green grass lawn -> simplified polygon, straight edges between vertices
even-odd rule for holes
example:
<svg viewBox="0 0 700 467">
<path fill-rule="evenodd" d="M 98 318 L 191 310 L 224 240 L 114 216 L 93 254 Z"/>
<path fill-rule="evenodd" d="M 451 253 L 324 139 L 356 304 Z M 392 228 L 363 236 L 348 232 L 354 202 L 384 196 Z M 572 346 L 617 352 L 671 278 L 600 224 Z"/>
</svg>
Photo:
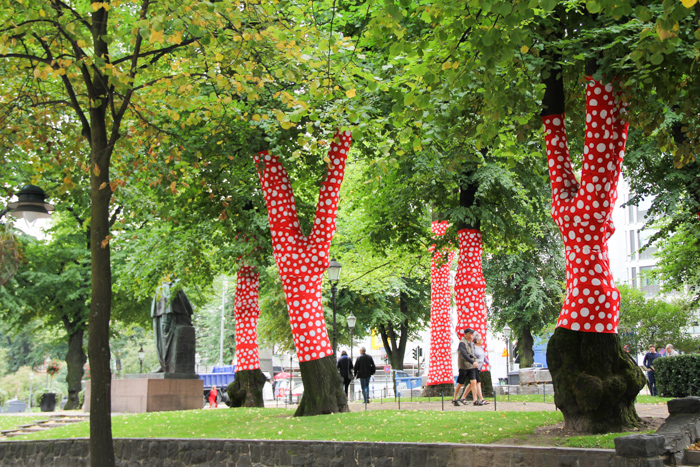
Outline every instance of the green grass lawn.
<svg viewBox="0 0 700 467">
<path fill-rule="evenodd" d="M 366 411 L 310 417 L 292 418 L 293 411 L 285 409 L 238 409 L 234 410 L 202 410 L 123 415 L 113 417 L 113 437 L 118 438 L 208 438 L 243 439 L 326 440 L 335 441 L 404 442 L 491 443 L 503 438 L 512 437 L 531 433 L 536 427 L 555 424 L 563 420 L 560 412 L 477 412 L 473 413 L 432 411 Z M 13 439 L 48 439 L 82 437 L 89 437 L 88 421 Z"/>
<path fill-rule="evenodd" d="M 31 423 L 37 420 L 42 420 L 47 418 L 41 415 L 31 416 L 0 415 L 0 431 L 8 430 L 13 429 L 19 426 Z"/>
<path fill-rule="evenodd" d="M 525 438 L 538 427 L 553 425 L 563 421 L 562 413 L 553 411 L 531 412 L 480 412 L 424 410 L 374 410 L 310 417 L 293 418 L 294 409 L 268 408 L 267 409 L 201 410 L 122 415 L 113 417 L 113 437 L 118 438 L 207 438 L 348 441 L 438 443 L 493 443 L 506 438 Z M 604 435 L 583 436 L 555 439 L 556 446 L 614 449 L 614 438 L 630 433 L 612 433 Z M 89 422 L 83 422 L 15 438 L 28 440 L 89 437 Z M 12 425 L 5 430 L 41 417 L 0 417 L 0 426 Z M 511 401 L 524 402 L 541 402 L 541 395 L 511 396 Z M 640 396 L 637 402 L 665 403 L 666 399 Z M 428 401 L 428 398 L 414 398 L 414 402 Z M 378 409 L 379 400 L 373 402 Z"/>
</svg>

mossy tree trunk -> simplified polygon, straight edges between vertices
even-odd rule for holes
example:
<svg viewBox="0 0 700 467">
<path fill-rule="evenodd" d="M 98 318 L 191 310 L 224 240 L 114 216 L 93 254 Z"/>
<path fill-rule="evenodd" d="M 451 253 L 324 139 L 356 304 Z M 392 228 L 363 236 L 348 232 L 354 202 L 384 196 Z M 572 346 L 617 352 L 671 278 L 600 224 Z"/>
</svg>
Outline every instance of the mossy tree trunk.
<svg viewBox="0 0 700 467">
<path fill-rule="evenodd" d="M 518 342 L 518 354 L 520 358 L 520 363 L 519 361 L 520 368 L 529 368 L 533 366 L 534 362 L 534 340 L 530 330 L 529 326 L 524 326 L 520 334 Z"/>
<path fill-rule="evenodd" d="M 576 332 L 558 326 L 549 342 L 547 350 L 547 363 L 552 376 L 555 394 L 555 405 L 562 411 L 565 421 L 565 429 L 591 433 L 606 433 L 640 425 L 640 419 L 634 407 L 634 402 L 637 395 L 644 386 L 645 380 L 644 374 L 630 356 L 624 350 L 617 334 Z"/>
<path fill-rule="evenodd" d="M 67 366 L 67 372 L 66 379 L 68 386 L 68 399 L 63 410 L 76 410 L 81 408 L 79 393 L 82 389 L 81 383 L 84 372 L 83 368 L 87 358 L 83 348 L 85 323 L 81 322 L 77 325 L 64 318 L 64 325 L 69 335 L 68 350 L 65 358 Z"/>
<path fill-rule="evenodd" d="M 300 366 L 304 388 L 303 396 L 294 416 L 310 416 L 343 412 L 349 412 L 348 403 L 342 380 L 337 370 L 334 355 L 306 362 L 300 362 Z"/>
<path fill-rule="evenodd" d="M 264 407 L 263 394 L 263 387 L 267 379 L 259 368 L 254 370 L 242 370 L 237 372 L 233 383 L 228 386 L 227 393 L 230 400 L 229 405 L 232 408 L 247 407 Z"/>
<path fill-rule="evenodd" d="M 425 386 L 421 395 L 423 397 L 439 397 L 444 395 L 446 397 L 452 398 L 454 393 L 455 388 L 453 384 L 439 384 L 435 385 Z"/>
</svg>

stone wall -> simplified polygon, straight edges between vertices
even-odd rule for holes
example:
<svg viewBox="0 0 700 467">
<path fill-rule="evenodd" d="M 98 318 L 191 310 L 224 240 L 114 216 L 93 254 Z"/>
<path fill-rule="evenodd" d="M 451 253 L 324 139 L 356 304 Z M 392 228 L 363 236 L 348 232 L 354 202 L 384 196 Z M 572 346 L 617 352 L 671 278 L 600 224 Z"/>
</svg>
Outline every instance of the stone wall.
<svg viewBox="0 0 700 467">
<path fill-rule="evenodd" d="M 321 466 L 414 467 L 437 466 L 484 467 L 488 466 L 511 467 L 612 467 L 615 454 L 614 450 L 485 445 L 382 443 L 295 441 L 145 439 L 114 439 L 117 466 L 185 466 L 196 465 L 209 466 Z M 22 466 L 26 465 L 68 467 L 88 466 L 88 439 L 42 441 L 0 441 L 0 466 Z"/>
</svg>

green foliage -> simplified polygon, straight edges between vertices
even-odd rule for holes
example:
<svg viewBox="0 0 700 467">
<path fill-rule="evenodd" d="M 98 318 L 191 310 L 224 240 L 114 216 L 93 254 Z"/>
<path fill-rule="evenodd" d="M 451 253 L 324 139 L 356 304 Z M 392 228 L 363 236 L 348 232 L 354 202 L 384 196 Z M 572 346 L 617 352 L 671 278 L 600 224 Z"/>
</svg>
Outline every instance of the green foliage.
<svg viewBox="0 0 700 467">
<path fill-rule="evenodd" d="M 37 407 L 41 405 L 42 398 L 44 397 L 44 394 L 51 393 L 55 393 L 56 407 L 60 409 L 60 404 L 62 397 L 66 394 L 66 390 L 62 385 L 58 384 L 54 384 L 49 387 L 42 387 L 38 388 L 34 391 L 32 395 L 33 399 L 33 406 Z"/>
<path fill-rule="evenodd" d="M 27 401 L 29 396 L 30 384 L 30 373 L 32 370 L 28 367 L 21 367 L 15 372 L 6 375 L 0 378 L 0 390 L 5 392 L 11 400 L 15 398 Z M 36 389 L 40 384 L 41 377 L 45 375 L 34 374 L 34 384 L 32 389 Z"/>
<path fill-rule="evenodd" d="M 695 354 L 691 355 L 683 355 L 656 359 L 654 363 L 656 382 L 660 394 L 667 397 L 685 397 L 691 395 L 697 396 L 700 392 L 700 355 Z"/>
<path fill-rule="evenodd" d="M 658 298 L 646 298 L 643 291 L 624 285 L 619 287 L 621 297 L 619 329 L 619 333 L 622 344 L 629 346 L 631 354 L 644 353 L 649 345 L 654 345 L 658 348 L 663 348 L 667 344 L 672 343 L 676 349 L 682 351 L 694 351 L 699 343 L 686 331 L 696 319 L 695 310 L 687 299 L 675 298 L 669 301 Z"/>
<path fill-rule="evenodd" d="M 522 336 L 525 332 L 540 336 L 559 315 L 565 289 L 564 253 L 560 235 L 551 219 L 543 219 L 542 232 L 533 236 L 534 243 L 530 245 L 522 244 L 522 251 L 512 253 L 502 248 L 487 255 L 483 267 L 488 292 L 493 298 L 489 311 L 489 316 L 497 329 L 501 329 L 507 324 L 513 329 L 516 336 Z"/>
</svg>

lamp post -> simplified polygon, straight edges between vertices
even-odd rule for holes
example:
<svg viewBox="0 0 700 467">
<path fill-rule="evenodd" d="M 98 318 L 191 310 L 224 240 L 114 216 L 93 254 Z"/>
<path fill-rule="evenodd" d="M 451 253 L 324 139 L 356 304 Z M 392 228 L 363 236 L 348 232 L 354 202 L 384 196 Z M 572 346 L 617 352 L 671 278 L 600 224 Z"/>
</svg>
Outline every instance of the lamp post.
<svg viewBox="0 0 700 467">
<path fill-rule="evenodd" d="M 509 366 L 511 353 L 510 348 L 510 335 L 511 329 L 507 324 L 503 329 L 504 332 L 506 336 L 506 346 L 507 352 L 506 363 L 507 377 L 509 377 L 509 373 L 510 371 Z"/>
<path fill-rule="evenodd" d="M 25 185 L 17 195 L 19 201 L 8 204 L 6 208 L 0 211 L 0 219 L 8 212 L 17 218 L 24 218 L 28 224 L 33 224 L 37 218 L 50 218 L 50 212 L 55 209 L 53 205 L 45 202 L 46 198 L 45 192 L 39 187 L 32 185 Z"/>
<path fill-rule="evenodd" d="M 221 311 L 220 338 L 220 349 L 218 366 L 224 366 L 223 357 L 223 352 L 224 332 L 225 312 L 226 296 L 227 282 L 225 279 L 223 282 L 222 300 Z"/>
<path fill-rule="evenodd" d="M 33 372 L 30 372 L 29 377 L 30 381 L 29 398 L 29 408 L 31 412 L 32 404 L 32 389 L 34 374 Z"/>
<path fill-rule="evenodd" d="M 350 332 L 350 338 L 351 354 L 350 358 L 352 364 L 353 360 L 353 336 L 354 330 L 356 323 L 356 318 L 352 312 L 346 317 L 346 319 Z M 351 399 L 354 398 L 354 377 L 351 381 L 351 395 L 352 395 Z"/>
<path fill-rule="evenodd" d="M 140 373 L 143 373 L 143 363 L 145 356 L 145 352 L 143 348 L 143 345 L 141 344 L 140 348 L 137 354 L 138 354 L 138 356 L 140 364 Z"/>
<path fill-rule="evenodd" d="M 331 283 L 332 303 L 333 317 L 333 325 L 332 346 L 332 350 L 335 358 L 336 352 L 336 343 L 337 339 L 336 332 L 336 302 L 337 284 L 339 280 L 340 273 L 342 265 L 333 258 L 329 263 L 328 272 L 329 280 Z"/>
<path fill-rule="evenodd" d="M 46 374 L 47 383 L 46 381 L 46 387 L 49 388 L 49 377 L 48 368 L 51 361 L 49 357 L 47 356 L 44 362 Z"/>
</svg>

